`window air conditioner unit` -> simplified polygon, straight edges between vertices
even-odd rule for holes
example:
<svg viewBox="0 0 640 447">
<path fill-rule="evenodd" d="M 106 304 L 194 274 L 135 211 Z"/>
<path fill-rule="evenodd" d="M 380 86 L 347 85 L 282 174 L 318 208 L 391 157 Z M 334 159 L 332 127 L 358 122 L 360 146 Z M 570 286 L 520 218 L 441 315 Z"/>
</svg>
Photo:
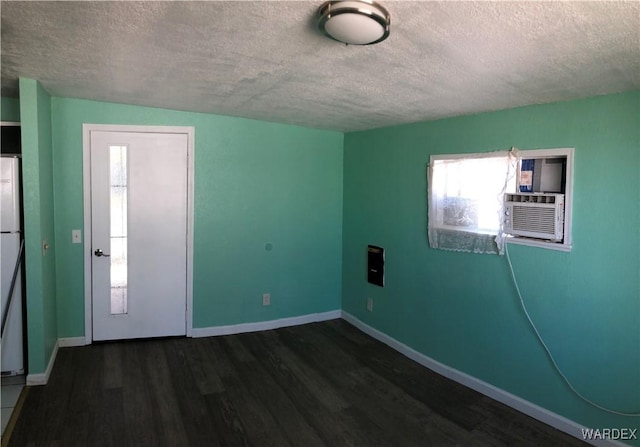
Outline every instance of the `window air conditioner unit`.
<svg viewBox="0 0 640 447">
<path fill-rule="evenodd" d="M 504 203 L 504 231 L 508 234 L 558 242 L 563 241 L 564 219 L 564 194 L 528 193 L 506 193 Z"/>
</svg>

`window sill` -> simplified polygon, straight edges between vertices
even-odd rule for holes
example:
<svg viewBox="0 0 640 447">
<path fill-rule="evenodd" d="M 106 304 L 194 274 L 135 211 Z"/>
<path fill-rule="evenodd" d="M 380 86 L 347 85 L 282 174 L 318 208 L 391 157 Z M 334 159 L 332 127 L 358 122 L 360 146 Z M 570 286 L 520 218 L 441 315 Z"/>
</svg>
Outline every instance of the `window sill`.
<svg viewBox="0 0 640 447">
<path fill-rule="evenodd" d="M 513 244 L 523 245 L 541 248 L 565 252 L 571 252 L 572 246 L 568 244 L 551 242 L 526 238 L 512 236 L 507 238 L 505 242 Z"/>
</svg>

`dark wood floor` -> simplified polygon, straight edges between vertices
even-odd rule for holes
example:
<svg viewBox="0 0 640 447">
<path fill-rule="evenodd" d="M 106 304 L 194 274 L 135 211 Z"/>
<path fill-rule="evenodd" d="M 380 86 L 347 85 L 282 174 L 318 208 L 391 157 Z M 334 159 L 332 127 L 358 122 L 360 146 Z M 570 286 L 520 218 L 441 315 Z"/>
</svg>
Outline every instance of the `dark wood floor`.
<svg viewBox="0 0 640 447">
<path fill-rule="evenodd" d="M 507 446 L 579 446 L 581 442 L 476 392 L 437 375 L 373 339 L 341 320 L 256 333 L 208 338 L 132 341 L 60 349 L 48 386 L 31 387 L 10 440 L 10 446 L 288 446 Z"/>
</svg>

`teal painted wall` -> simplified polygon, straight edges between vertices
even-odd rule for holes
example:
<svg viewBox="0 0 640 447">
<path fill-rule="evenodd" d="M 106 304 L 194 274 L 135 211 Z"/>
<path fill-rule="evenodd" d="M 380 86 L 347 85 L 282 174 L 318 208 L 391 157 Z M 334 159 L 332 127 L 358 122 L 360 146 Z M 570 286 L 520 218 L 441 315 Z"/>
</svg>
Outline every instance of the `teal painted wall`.
<svg viewBox="0 0 640 447">
<path fill-rule="evenodd" d="M 572 101 L 345 134 L 344 157 L 343 309 L 366 323 L 434 359 L 589 427 L 638 427 L 638 419 L 610 415 L 585 404 L 568 391 L 550 365 L 520 309 L 505 257 L 430 250 L 427 238 L 426 168 L 430 155 L 501 150 L 515 146 L 521 149 L 575 147 L 575 168 L 573 220 L 573 251 L 569 253 L 511 245 L 510 252 L 517 277 L 532 317 L 566 375 L 583 394 L 602 405 L 628 411 L 640 409 L 640 91 Z M 366 244 L 375 244 L 386 248 L 386 288 L 380 288 L 366 283 Z M 374 312 L 365 311 L 366 296 L 374 298 Z"/>
<path fill-rule="evenodd" d="M 0 108 L 0 121 L 7 121 L 20 122 L 20 103 L 19 99 L 15 98 L 1 97 Z"/>
<path fill-rule="evenodd" d="M 70 230 L 83 227 L 82 172 L 82 123 L 195 126 L 195 199 L 194 328 L 260 321 L 342 308 L 365 322 L 434 359 L 590 427 L 633 427 L 627 418 L 611 416 L 587 406 L 570 393 L 551 368 L 519 308 L 504 257 L 431 251 L 426 238 L 426 165 L 430 154 L 489 151 L 517 146 L 522 149 L 576 147 L 573 252 L 565 253 L 512 245 L 514 267 L 534 320 L 569 378 L 585 395 L 607 406 L 636 411 L 640 391 L 640 91 L 347 134 L 226 117 L 63 98 L 51 98 L 36 81 L 22 79 L 20 107 L 23 130 L 27 257 L 30 373 L 44 372 L 56 338 L 84 336 L 83 245 L 71 244 Z M 365 249 L 370 242 L 387 248 L 387 287 L 382 289 L 366 284 Z M 39 252 L 42 238 L 54 243 L 46 257 Z M 262 292 L 272 292 L 272 306 L 261 307 Z M 364 310 L 367 295 L 375 299 L 373 314 Z"/>
<path fill-rule="evenodd" d="M 71 229 L 83 228 L 82 123 L 105 124 L 195 126 L 194 315 L 194 328 L 270 320 L 339 309 L 341 305 L 342 197 L 342 160 L 343 134 L 236 118 L 54 97 L 52 103 L 55 180 L 58 316 L 60 337 L 84 336 L 83 245 L 71 244 Z M 262 295 L 271 292 L 272 306 L 262 307 Z M 272 251 L 265 250 L 266 244 L 272 244 Z"/>
<path fill-rule="evenodd" d="M 51 98 L 38 82 L 34 80 L 21 78 L 19 82 L 21 116 L 23 189 L 25 240 L 26 282 L 29 374 L 44 373 L 58 337 L 57 324 L 55 245 L 53 187 L 53 167 L 51 137 Z M 45 240 L 49 245 L 49 249 L 43 255 L 42 245 Z"/>
</svg>

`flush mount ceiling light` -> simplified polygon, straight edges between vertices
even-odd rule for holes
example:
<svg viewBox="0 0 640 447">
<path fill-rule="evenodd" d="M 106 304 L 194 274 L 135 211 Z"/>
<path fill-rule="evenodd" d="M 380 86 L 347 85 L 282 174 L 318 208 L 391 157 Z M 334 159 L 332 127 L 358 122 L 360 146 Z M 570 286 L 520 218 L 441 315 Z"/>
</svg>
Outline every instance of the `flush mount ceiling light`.
<svg viewBox="0 0 640 447">
<path fill-rule="evenodd" d="M 360 0 L 349 1 L 344 0 L 328 1 L 318 8 L 319 29 L 329 37 L 345 44 L 360 45 L 374 44 L 385 40 L 389 35 L 390 16 L 387 10 L 374 1 Z"/>
</svg>

